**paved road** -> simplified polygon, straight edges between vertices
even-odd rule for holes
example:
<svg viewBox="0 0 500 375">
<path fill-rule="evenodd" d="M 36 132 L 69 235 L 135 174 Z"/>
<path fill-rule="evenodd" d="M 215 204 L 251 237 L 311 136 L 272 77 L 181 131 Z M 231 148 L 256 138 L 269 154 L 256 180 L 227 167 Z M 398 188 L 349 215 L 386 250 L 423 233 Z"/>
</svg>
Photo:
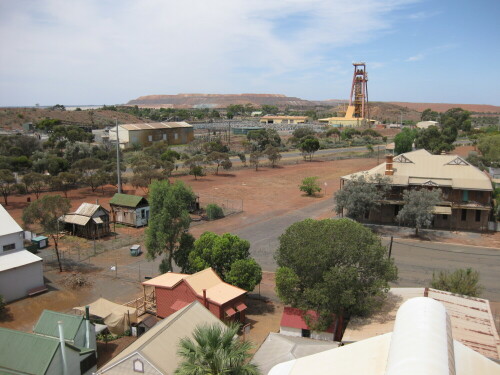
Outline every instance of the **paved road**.
<svg viewBox="0 0 500 375">
<path fill-rule="evenodd" d="M 392 255 L 399 270 L 399 280 L 395 287 L 408 287 L 427 286 L 431 280 L 433 271 L 444 270 L 453 270 L 457 268 L 471 267 L 480 272 L 481 282 L 485 288 L 482 296 L 493 301 L 500 301 L 500 249 L 483 248 L 470 246 L 447 244 L 425 241 L 416 241 L 401 239 L 395 239 L 393 244 Z M 242 228 L 234 233 L 250 241 L 252 255 L 262 267 L 264 271 L 274 271 L 277 265 L 273 257 L 275 250 L 279 244 L 278 238 L 285 230 L 289 226 L 295 222 L 309 217 L 313 217 L 330 212 L 333 205 L 323 201 L 308 206 L 302 209 Z M 387 245 L 389 240 L 385 237 L 382 242 Z"/>
</svg>

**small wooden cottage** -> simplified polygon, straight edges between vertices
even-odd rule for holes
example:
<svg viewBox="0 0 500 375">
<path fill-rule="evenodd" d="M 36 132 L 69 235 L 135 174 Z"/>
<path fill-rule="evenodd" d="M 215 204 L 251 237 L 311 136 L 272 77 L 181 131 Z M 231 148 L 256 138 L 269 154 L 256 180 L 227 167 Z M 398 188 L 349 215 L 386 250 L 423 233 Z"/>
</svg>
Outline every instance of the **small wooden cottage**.
<svg viewBox="0 0 500 375">
<path fill-rule="evenodd" d="M 137 227 L 144 226 L 148 224 L 150 210 L 148 201 L 144 197 L 133 195 L 116 193 L 110 201 L 111 215 L 113 222 Z"/>
<path fill-rule="evenodd" d="M 109 218 L 109 211 L 97 204 L 83 203 L 75 212 L 64 215 L 60 219 L 64 224 L 64 229 L 68 231 L 73 235 L 93 239 L 97 239 L 109 235 L 110 231 Z"/>
</svg>

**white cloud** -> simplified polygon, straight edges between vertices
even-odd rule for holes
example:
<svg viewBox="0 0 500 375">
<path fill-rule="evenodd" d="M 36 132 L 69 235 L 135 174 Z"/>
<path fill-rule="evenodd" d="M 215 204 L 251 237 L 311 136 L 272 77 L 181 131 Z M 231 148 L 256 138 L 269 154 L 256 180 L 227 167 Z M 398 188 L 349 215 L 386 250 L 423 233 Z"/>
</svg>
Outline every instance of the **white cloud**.
<svg viewBox="0 0 500 375">
<path fill-rule="evenodd" d="M 425 55 L 422 53 L 420 53 L 418 54 L 410 57 L 405 61 L 410 62 L 419 61 L 424 59 Z"/>
<path fill-rule="evenodd" d="M 250 90 L 276 92 L 280 77 L 294 73 L 308 75 L 319 69 L 330 68 L 336 48 L 361 44 L 392 28 L 392 13 L 415 0 L 361 0 L 354 2 L 347 0 L 182 0 L 107 0 L 41 0 L 31 1 L 1 2 L 0 10 L 0 105 L 64 102 L 70 104 L 95 104 L 125 101 L 138 95 L 187 92 L 238 92 Z"/>
</svg>

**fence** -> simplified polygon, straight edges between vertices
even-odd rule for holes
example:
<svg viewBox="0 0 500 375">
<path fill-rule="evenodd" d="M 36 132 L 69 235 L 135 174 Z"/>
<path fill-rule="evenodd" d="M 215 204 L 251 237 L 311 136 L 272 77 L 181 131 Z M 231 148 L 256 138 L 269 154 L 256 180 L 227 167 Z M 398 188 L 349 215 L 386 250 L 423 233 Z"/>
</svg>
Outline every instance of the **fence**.
<svg viewBox="0 0 500 375">
<path fill-rule="evenodd" d="M 225 216 L 231 215 L 232 214 L 239 213 L 243 211 L 243 199 L 230 199 L 226 198 L 207 195 L 199 195 L 200 202 L 200 206 L 204 208 L 209 204 L 216 204 L 222 208 Z"/>
</svg>

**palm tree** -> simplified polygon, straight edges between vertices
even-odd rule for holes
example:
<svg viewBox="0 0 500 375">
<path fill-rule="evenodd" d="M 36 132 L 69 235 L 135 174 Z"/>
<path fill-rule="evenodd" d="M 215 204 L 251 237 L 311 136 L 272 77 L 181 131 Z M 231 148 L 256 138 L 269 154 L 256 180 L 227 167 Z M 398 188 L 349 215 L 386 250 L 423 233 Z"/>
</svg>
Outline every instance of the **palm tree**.
<svg viewBox="0 0 500 375">
<path fill-rule="evenodd" d="M 252 348 L 252 344 L 247 341 L 240 341 L 236 335 L 240 326 L 236 324 L 231 324 L 227 327 L 222 327 L 220 324 L 204 325 L 196 327 L 193 333 L 193 339 L 185 337 L 179 343 L 178 355 L 183 359 L 175 373 L 179 375 L 260 375 L 259 369 L 253 364 L 248 363 L 248 359 L 252 356 L 247 352 Z"/>
</svg>

